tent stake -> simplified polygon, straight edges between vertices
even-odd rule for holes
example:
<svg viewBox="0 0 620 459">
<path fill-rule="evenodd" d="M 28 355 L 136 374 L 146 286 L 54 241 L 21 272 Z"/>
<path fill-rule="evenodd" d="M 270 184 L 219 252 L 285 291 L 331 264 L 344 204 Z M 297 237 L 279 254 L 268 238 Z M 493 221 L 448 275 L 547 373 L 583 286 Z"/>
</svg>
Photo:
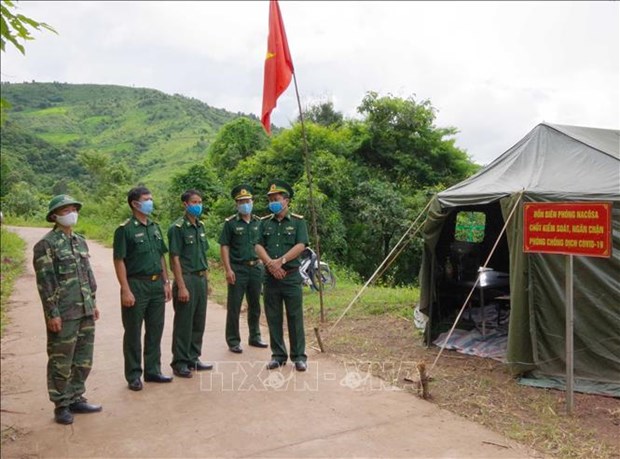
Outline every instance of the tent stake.
<svg viewBox="0 0 620 459">
<path fill-rule="evenodd" d="M 324 347 L 320 333 L 319 329 L 318 327 L 314 327 L 314 332 L 317 339 L 317 342 L 319 346 L 321 353 L 323 353 L 325 352 Z"/>
</svg>

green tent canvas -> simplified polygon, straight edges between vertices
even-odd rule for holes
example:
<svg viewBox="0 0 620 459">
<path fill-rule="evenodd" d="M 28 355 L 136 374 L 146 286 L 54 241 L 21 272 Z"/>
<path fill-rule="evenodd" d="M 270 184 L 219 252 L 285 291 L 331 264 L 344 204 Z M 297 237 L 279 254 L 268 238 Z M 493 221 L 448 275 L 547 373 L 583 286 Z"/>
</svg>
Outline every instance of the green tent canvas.
<svg viewBox="0 0 620 459">
<path fill-rule="evenodd" d="M 440 324 L 460 308 L 465 298 L 445 280 L 450 276 L 476 277 L 475 268 L 483 264 L 498 238 L 506 219 L 516 204 L 517 208 L 488 265 L 497 271 L 508 273 L 510 286 L 510 313 L 506 361 L 515 375 L 532 372 L 552 377 L 563 376 L 565 371 L 565 256 L 523 252 L 523 202 L 571 202 L 596 201 L 612 203 L 612 258 L 574 257 L 574 318 L 575 378 L 610 385 L 612 394 L 620 396 L 620 131 L 541 123 L 511 148 L 473 176 L 436 195 L 432 200 L 423 230 L 424 252 L 420 276 L 421 292 L 420 309 L 430 317 L 426 332 L 429 341 L 441 331 Z M 483 224 L 471 225 L 474 242 L 463 239 L 459 221 L 459 213 L 482 216 Z"/>
</svg>

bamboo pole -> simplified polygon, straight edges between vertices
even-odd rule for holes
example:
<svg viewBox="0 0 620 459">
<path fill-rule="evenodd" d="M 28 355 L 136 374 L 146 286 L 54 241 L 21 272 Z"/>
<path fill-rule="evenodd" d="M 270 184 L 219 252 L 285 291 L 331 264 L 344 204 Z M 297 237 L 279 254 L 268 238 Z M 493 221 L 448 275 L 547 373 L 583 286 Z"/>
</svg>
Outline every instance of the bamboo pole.
<svg viewBox="0 0 620 459">
<path fill-rule="evenodd" d="M 317 257 L 319 285 L 320 315 L 320 321 L 322 324 L 325 320 L 324 311 L 323 288 L 323 283 L 320 270 L 321 256 L 320 243 L 319 239 L 316 212 L 313 196 L 312 178 L 307 141 L 304 119 L 300 99 L 296 77 L 295 73 L 293 73 L 293 77 L 297 101 L 299 109 L 304 151 L 304 158 L 306 175 L 308 180 L 308 185 L 311 217 L 312 223 L 312 229 Z"/>
<path fill-rule="evenodd" d="M 429 200 L 427 204 L 390 252 L 373 274 L 364 285 L 345 309 L 329 330 L 330 334 L 345 315 L 370 284 L 377 278 L 379 273 L 382 273 L 386 264 L 396 250 L 427 209 L 429 208 L 431 201 Z M 419 230 L 419 226 L 411 236 L 412 238 Z M 395 259 L 390 261 L 390 265 Z"/>
</svg>

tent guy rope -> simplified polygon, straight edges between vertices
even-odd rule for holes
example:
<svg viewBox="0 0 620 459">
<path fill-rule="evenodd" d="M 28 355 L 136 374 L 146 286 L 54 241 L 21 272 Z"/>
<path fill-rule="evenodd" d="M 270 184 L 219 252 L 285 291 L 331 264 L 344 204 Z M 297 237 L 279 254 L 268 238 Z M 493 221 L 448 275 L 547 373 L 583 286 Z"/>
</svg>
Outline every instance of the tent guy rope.
<svg viewBox="0 0 620 459">
<path fill-rule="evenodd" d="M 426 212 L 432 202 L 430 200 L 400 239 L 387 256 L 360 290 L 341 314 L 334 324 L 330 327 L 329 332 L 331 333 L 353 305 L 371 283 L 378 277 L 379 273 L 383 273 L 386 268 L 391 264 L 402 251 L 402 248 L 396 256 L 392 257 L 403 241 L 414 227 L 422 215 Z M 420 229 L 422 225 L 419 225 L 416 229 L 410 236 L 409 240 L 414 236 L 415 236 Z"/>
</svg>

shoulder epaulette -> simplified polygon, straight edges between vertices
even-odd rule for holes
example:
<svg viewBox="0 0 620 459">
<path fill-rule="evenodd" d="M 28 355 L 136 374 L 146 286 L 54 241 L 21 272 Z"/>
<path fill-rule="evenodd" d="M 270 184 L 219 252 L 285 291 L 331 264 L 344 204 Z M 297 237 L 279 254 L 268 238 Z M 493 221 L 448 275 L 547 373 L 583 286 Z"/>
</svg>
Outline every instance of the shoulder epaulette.
<svg viewBox="0 0 620 459">
<path fill-rule="evenodd" d="M 179 217 L 178 219 L 173 222 L 171 226 L 182 227 L 184 222 L 184 218 L 183 217 Z"/>
<path fill-rule="evenodd" d="M 127 219 L 122 223 L 118 226 L 124 227 L 123 226 L 127 225 L 130 221 L 131 219 L 129 218 Z"/>
<path fill-rule="evenodd" d="M 304 216 L 299 214 L 291 213 L 292 216 L 298 219 L 304 219 Z"/>
<path fill-rule="evenodd" d="M 272 213 L 260 218 L 262 220 L 266 220 L 274 217 L 275 214 Z"/>
<path fill-rule="evenodd" d="M 234 214 L 230 216 L 225 219 L 226 222 L 230 221 L 236 217 L 237 215 L 238 214 Z"/>
</svg>

